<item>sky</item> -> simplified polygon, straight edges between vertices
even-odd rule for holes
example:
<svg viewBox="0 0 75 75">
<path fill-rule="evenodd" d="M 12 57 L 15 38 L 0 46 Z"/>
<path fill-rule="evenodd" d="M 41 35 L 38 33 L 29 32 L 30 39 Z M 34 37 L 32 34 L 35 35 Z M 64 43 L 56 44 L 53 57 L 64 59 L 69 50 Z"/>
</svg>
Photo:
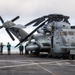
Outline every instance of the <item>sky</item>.
<svg viewBox="0 0 75 75">
<path fill-rule="evenodd" d="M 2 16 L 2 18 L 3 18 L 5 22 L 11 20 L 15 17 L 18 16 L 20 16 L 20 18 L 13 23 L 17 24 L 21 24 L 24 25 L 33 20 L 37 18 L 41 17 L 45 15 L 52 14 L 62 14 L 68 16 L 70 16 L 69 22 L 70 20 L 71 25 L 75 25 L 75 0 L 0 0 L 0 16 Z M 17 40 L 13 41 L 12 41 L 8 34 L 6 32 L 4 28 L 2 29 L 0 29 L 0 36 L 1 34 L 0 38 L 0 42 L 4 42 L 2 43 L 7 44 L 7 42 L 10 42 L 12 46 L 13 44 L 14 46 L 20 42 L 15 38 Z M 24 29 L 28 32 L 31 32 L 32 29 L 30 28 Z M 0 24 L 1 25 L 2 25 L 1 21 Z"/>
</svg>

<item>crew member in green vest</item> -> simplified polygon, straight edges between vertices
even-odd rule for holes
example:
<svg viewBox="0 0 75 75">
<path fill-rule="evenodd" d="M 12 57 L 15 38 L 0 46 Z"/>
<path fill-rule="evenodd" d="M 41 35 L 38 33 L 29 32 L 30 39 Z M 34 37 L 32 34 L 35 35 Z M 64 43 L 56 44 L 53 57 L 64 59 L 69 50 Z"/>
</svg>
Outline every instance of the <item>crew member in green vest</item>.
<svg viewBox="0 0 75 75">
<path fill-rule="evenodd" d="M 7 45 L 8 55 L 10 55 L 11 45 L 8 41 Z"/>
<path fill-rule="evenodd" d="M 24 48 L 22 44 L 21 43 L 19 47 L 20 55 L 23 55 L 23 52 Z"/>
</svg>

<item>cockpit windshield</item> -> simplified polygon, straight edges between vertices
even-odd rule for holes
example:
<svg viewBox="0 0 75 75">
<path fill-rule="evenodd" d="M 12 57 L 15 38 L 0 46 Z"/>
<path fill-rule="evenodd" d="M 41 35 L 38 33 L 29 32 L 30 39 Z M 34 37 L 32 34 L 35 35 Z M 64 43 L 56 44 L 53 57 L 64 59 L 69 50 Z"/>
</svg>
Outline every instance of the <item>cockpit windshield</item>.
<svg viewBox="0 0 75 75">
<path fill-rule="evenodd" d="M 74 35 L 74 32 L 72 31 L 61 31 L 60 34 L 62 36 L 70 35 Z"/>
<path fill-rule="evenodd" d="M 62 36 L 66 36 L 67 34 L 67 32 L 65 31 L 61 31 L 60 34 Z"/>
<path fill-rule="evenodd" d="M 73 31 L 68 31 L 69 36 L 70 35 L 74 35 Z"/>
</svg>

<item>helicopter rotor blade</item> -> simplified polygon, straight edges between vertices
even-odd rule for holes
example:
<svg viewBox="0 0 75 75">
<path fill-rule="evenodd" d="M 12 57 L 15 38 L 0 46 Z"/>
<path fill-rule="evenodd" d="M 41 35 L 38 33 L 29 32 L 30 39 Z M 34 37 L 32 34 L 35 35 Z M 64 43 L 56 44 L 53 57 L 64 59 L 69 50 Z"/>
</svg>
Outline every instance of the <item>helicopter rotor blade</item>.
<svg viewBox="0 0 75 75">
<path fill-rule="evenodd" d="M 2 26 L 0 26 L 0 29 L 4 27 Z"/>
<path fill-rule="evenodd" d="M 13 22 L 21 17 L 18 16 L 16 17 L 15 18 L 11 20 Z"/>
<path fill-rule="evenodd" d="M 5 29 L 6 31 L 13 41 L 15 40 L 11 33 L 10 32 L 6 27 Z"/>
<path fill-rule="evenodd" d="M 45 20 L 45 18 L 41 18 L 32 26 L 37 26 L 38 25 Z"/>
<path fill-rule="evenodd" d="M 0 29 L 4 27 L 5 27 L 5 29 L 6 31 L 13 41 L 15 40 L 11 33 L 10 33 L 9 29 L 4 26 L 4 20 L 3 20 L 1 16 L 0 15 L 0 19 L 3 24 L 1 27 L 0 25 Z M 19 16 L 15 17 L 15 18 L 11 20 L 13 22 L 19 18 Z"/>
<path fill-rule="evenodd" d="M 40 25 L 36 28 L 29 34 L 22 40 L 21 39 L 20 43 L 15 46 L 16 47 L 19 45 L 21 45 L 19 44 L 23 42 L 35 32 L 38 30 L 36 29 L 38 29 L 44 25 L 46 21 L 47 22 L 49 20 L 44 21 L 41 25 Z"/>
<path fill-rule="evenodd" d="M 29 25 L 34 23 L 40 19 L 41 18 L 38 18 L 26 24 L 25 26 L 29 26 Z"/>
<path fill-rule="evenodd" d="M 38 25 L 45 20 L 46 17 L 47 19 L 47 16 L 43 16 L 43 17 L 38 18 L 26 24 L 25 26 L 28 26 L 34 23 L 36 23 L 32 26 L 37 26 Z"/>
<path fill-rule="evenodd" d="M 0 19 L 3 24 L 4 22 L 4 21 L 2 17 L 0 15 Z"/>
</svg>

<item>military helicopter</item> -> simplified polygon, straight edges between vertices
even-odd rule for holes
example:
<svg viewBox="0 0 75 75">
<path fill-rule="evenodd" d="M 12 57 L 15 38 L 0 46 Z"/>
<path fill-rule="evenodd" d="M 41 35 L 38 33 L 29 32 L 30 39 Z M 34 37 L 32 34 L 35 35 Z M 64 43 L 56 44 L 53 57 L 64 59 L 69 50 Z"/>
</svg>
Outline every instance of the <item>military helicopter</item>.
<svg viewBox="0 0 75 75">
<path fill-rule="evenodd" d="M 29 41 L 26 45 L 26 49 L 27 51 L 31 51 L 36 52 L 37 56 L 40 52 L 47 52 L 52 55 L 55 55 L 60 56 L 58 55 L 62 56 L 60 55 L 66 56 L 70 56 L 71 54 L 75 54 L 75 49 L 74 51 L 75 47 L 75 29 L 74 31 L 75 26 L 71 26 L 68 20 L 69 18 L 69 16 L 65 16 L 60 14 L 49 14 L 51 15 L 44 16 L 40 18 L 34 20 L 25 25 L 26 26 L 32 25 L 33 23 L 33 26 L 38 26 L 38 27 L 25 37 L 17 46 L 21 43 L 25 41 L 25 40 L 31 36 L 30 40 Z M 37 30 L 38 34 L 33 36 L 33 33 L 36 32 Z M 32 41 L 33 38 L 35 41 Z"/>
<path fill-rule="evenodd" d="M 28 51 L 35 52 L 37 56 L 40 52 L 47 52 L 52 55 L 64 55 L 62 56 L 68 55 L 68 56 L 72 54 L 75 54 L 74 52 L 75 52 L 75 29 L 74 31 L 75 26 L 71 26 L 68 20 L 70 18 L 67 16 L 65 16 L 61 14 L 49 14 L 49 15 L 38 18 L 30 22 L 24 26 L 20 25 L 21 24 L 17 25 L 13 23 L 13 22 L 19 18 L 19 16 L 18 16 L 12 20 L 11 21 L 3 22 L 5 21 L 1 18 L 3 17 L 0 17 L 1 21 L 4 24 L 1 26 L 0 27 L 1 28 L 5 27 L 5 29 L 12 39 L 13 41 L 14 39 L 14 37 L 10 34 L 12 33 L 19 39 L 20 43 L 15 46 L 16 47 L 22 43 L 26 41 L 29 41 L 26 44 L 25 48 L 26 50 L 26 54 L 28 54 Z M 30 34 L 26 34 L 28 33 L 21 28 L 23 28 L 27 27 L 31 25 L 33 24 L 33 28 L 35 25 L 36 27 Z M 33 35 L 37 30 L 38 34 L 37 35 Z"/>
</svg>

